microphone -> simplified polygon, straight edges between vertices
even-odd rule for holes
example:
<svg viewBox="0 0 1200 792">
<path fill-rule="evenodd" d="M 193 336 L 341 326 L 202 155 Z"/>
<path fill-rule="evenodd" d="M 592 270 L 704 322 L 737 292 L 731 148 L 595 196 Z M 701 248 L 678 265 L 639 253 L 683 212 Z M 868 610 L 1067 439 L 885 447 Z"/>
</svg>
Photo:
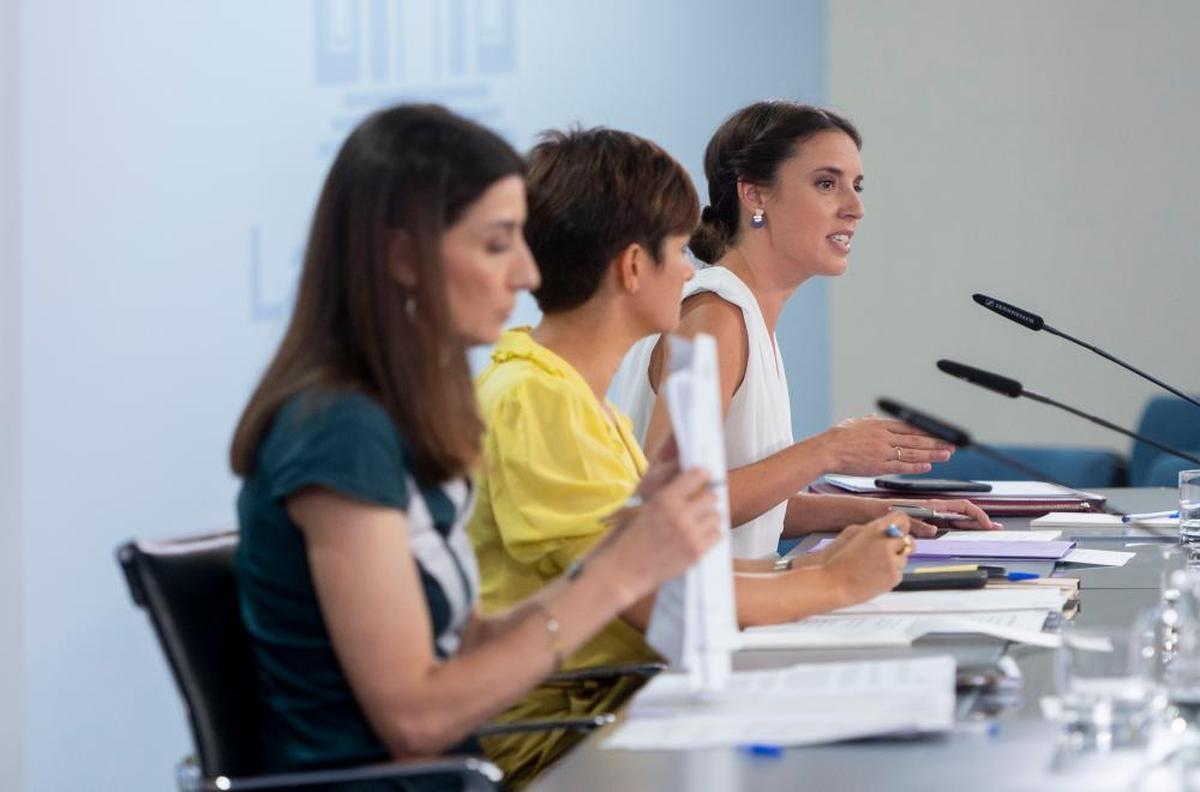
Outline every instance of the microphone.
<svg viewBox="0 0 1200 792">
<path fill-rule="evenodd" d="M 937 365 L 938 369 L 946 373 L 976 385 L 1012 398 L 1022 396 L 1063 410 L 1088 421 L 1159 449 L 1164 452 L 1196 464 L 1200 465 L 1200 458 L 1165 445 L 1142 435 L 1129 430 L 1033 391 L 1024 388 L 1020 382 L 984 370 L 947 360 L 938 360 Z"/>
<path fill-rule="evenodd" d="M 1052 477 L 1022 462 L 987 445 L 974 441 L 968 432 L 908 406 L 887 398 L 879 398 L 876 404 L 881 411 L 922 431 L 936 438 L 962 448 L 972 447 L 978 454 L 1015 469 L 1034 480 L 1050 482 L 1069 489 L 1073 489 L 1057 481 Z"/>
<path fill-rule="evenodd" d="M 950 375 L 1009 397 L 1016 398 L 1022 395 L 1023 388 L 1021 384 L 1014 380 L 966 365 L 943 359 L 937 362 L 938 369 Z"/>
<path fill-rule="evenodd" d="M 1045 323 L 1041 316 L 983 294 L 975 293 L 971 297 L 978 304 L 1033 331 L 1044 330 L 1078 345 L 1110 361 L 1151 382 L 1159 387 L 1200 408 L 1200 401 L 1129 364 L 1102 349 L 1076 338 Z"/>
<path fill-rule="evenodd" d="M 1071 490 L 1075 489 L 1018 460 L 987 445 L 973 441 L 966 431 L 920 411 L 887 398 L 881 398 L 876 401 L 877 406 L 882 412 L 922 430 L 935 437 L 955 444 L 962 448 L 971 447 L 980 455 L 1014 468 L 1034 480 L 1047 482 Z M 1151 536 L 1168 537 L 1177 540 L 1177 535 L 1162 529 L 1145 526 L 1136 526 Z"/>
<path fill-rule="evenodd" d="M 967 447 L 973 444 L 969 434 L 965 431 L 894 401 L 886 398 L 881 398 L 876 402 L 879 409 L 897 419 L 917 428 L 935 438 L 959 447 Z"/>
</svg>

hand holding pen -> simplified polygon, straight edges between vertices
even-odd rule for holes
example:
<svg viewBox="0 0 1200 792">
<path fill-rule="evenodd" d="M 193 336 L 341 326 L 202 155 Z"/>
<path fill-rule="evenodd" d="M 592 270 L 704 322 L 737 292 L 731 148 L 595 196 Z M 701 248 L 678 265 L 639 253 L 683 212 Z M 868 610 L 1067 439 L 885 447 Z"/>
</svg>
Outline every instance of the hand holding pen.
<svg viewBox="0 0 1200 792">
<path fill-rule="evenodd" d="M 919 521 L 932 520 L 957 524 L 953 527 L 961 529 L 997 530 L 1002 528 L 1001 524 L 992 520 L 979 506 L 965 499 L 956 500 L 933 500 L 898 502 L 892 502 L 889 507 L 894 511 L 900 511 Z"/>
</svg>

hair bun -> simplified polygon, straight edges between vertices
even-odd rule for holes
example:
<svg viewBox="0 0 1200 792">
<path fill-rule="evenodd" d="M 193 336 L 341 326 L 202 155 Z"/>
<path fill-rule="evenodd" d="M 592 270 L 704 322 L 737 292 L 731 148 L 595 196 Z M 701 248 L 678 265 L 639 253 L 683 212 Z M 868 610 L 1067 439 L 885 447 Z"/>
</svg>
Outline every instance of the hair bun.
<svg viewBox="0 0 1200 792">
<path fill-rule="evenodd" d="M 700 219 L 702 223 L 711 223 L 716 219 L 714 210 L 710 205 L 706 205 L 701 209 Z"/>
</svg>

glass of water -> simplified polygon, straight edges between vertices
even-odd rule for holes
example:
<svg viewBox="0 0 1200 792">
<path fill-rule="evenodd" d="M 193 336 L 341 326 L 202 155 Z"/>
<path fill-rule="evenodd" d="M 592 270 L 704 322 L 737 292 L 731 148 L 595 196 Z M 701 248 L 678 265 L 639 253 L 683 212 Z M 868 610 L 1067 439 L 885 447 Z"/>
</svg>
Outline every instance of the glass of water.
<svg viewBox="0 0 1200 792">
<path fill-rule="evenodd" d="M 1118 748 L 1147 745 L 1157 725 L 1158 714 L 1155 710 L 1157 686 L 1147 666 L 1147 652 L 1156 652 L 1158 647 L 1146 646 L 1155 639 L 1140 627 L 1077 627 L 1068 624 L 1063 631 L 1063 644 L 1058 656 L 1057 673 L 1065 738 L 1069 747 L 1077 750 L 1106 751 Z"/>
<path fill-rule="evenodd" d="M 1194 732 L 1200 728 L 1200 571 L 1189 569 L 1176 571 L 1173 575 L 1173 583 L 1178 593 L 1173 606 L 1175 624 L 1175 643 L 1165 665 L 1163 679 L 1169 704 L 1173 730 L 1177 731 L 1186 729 Z"/>
<path fill-rule="evenodd" d="M 1188 542 L 1200 542 L 1200 469 L 1180 471 L 1178 475 L 1179 488 L 1180 536 L 1181 541 Z"/>
</svg>

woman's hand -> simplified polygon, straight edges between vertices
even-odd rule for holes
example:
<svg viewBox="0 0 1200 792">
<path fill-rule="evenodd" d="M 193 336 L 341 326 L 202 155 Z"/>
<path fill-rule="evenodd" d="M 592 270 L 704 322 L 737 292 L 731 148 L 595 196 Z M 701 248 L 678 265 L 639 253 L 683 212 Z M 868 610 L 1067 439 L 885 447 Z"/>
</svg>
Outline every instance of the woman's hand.
<svg viewBox="0 0 1200 792">
<path fill-rule="evenodd" d="M 720 538 L 720 520 L 716 496 L 710 485 L 710 475 L 703 469 L 695 468 L 676 475 L 666 483 L 656 487 L 653 493 L 616 533 L 612 540 L 612 552 L 619 553 L 623 562 L 617 567 L 628 573 L 630 586 L 637 591 L 639 597 L 656 589 L 660 584 L 677 576 L 698 560 Z"/>
<path fill-rule="evenodd" d="M 999 530 L 1003 528 L 1002 524 L 992 520 L 983 509 L 966 499 L 909 500 L 890 500 L 891 503 L 916 506 L 939 512 L 962 514 L 966 519 L 960 520 L 937 521 L 943 526 L 958 530 Z M 934 535 L 914 529 L 913 534 L 922 537 Z M 921 525 L 933 528 L 936 533 L 936 527 L 922 521 Z M 920 521 L 914 520 L 914 524 Z"/>
<path fill-rule="evenodd" d="M 928 436 L 902 422 L 873 416 L 845 420 L 818 436 L 823 441 L 826 472 L 869 476 L 885 474 L 916 474 L 929 472 L 932 463 L 947 461 L 955 450 L 952 445 Z"/>
<path fill-rule="evenodd" d="M 892 513 L 862 526 L 851 526 L 842 533 L 847 538 L 830 546 L 831 550 L 824 565 L 824 569 L 831 583 L 840 593 L 839 597 L 844 607 L 864 601 L 894 588 L 900 581 L 911 547 L 912 540 L 909 536 L 910 519 L 902 513 Z M 887 537 L 887 528 L 894 525 L 902 532 L 902 538 Z"/>
</svg>

